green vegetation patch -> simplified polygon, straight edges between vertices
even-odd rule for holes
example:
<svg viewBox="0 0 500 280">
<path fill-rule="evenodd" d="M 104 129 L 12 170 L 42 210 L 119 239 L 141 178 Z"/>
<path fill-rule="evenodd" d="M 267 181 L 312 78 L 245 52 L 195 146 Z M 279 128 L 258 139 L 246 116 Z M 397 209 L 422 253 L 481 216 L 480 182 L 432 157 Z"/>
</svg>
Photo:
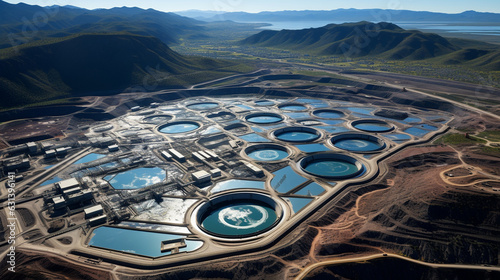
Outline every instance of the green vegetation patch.
<svg viewBox="0 0 500 280">
<path fill-rule="evenodd" d="M 480 144 L 484 144 L 487 142 L 486 141 L 473 136 L 466 137 L 465 134 L 455 133 L 451 133 L 453 134 L 447 134 L 441 137 L 435 141 L 435 144 L 444 144 L 457 146 L 461 145 L 463 146 L 465 145 L 470 146 Z"/>
<path fill-rule="evenodd" d="M 480 137 L 488 140 L 494 142 L 500 142 L 500 131 L 496 130 L 494 131 L 485 131 L 478 134 L 478 137 Z"/>
</svg>

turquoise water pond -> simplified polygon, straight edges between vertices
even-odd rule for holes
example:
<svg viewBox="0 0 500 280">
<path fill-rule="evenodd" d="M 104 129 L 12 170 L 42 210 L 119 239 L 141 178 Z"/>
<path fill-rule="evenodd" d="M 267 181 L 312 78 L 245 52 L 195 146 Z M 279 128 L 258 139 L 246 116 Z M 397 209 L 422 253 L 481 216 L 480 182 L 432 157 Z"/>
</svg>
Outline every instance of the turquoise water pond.
<svg viewBox="0 0 500 280">
<path fill-rule="evenodd" d="M 256 233 L 266 229 L 273 225 L 277 219 L 276 212 L 266 204 L 257 202 L 241 202 L 232 202 L 228 204 L 220 206 L 208 213 L 202 219 L 201 223 L 202 227 L 211 232 L 217 234 L 232 236 L 246 235 Z"/>
<path fill-rule="evenodd" d="M 354 164 L 349 162 L 337 159 L 322 159 L 316 160 L 311 162 L 307 164 L 304 169 L 310 173 L 314 175 L 321 176 L 334 177 L 343 176 L 347 176 L 355 174 L 359 171 L 358 167 Z"/>
<path fill-rule="evenodd" d="M 297 213 L 309 204 L 313 199 L 314 198 L 307 198 L 289 197 L 284 197 L 284 199 L 290 201 L 291 205 L 292 203 L 292 208 L 294 213 Z"/>
<path fill-rule="evenodd" d="M 307 179 L 297 174 L 290 166 L 289 166 L 284 168 L 273 173 L 275 177 L 271 181 L 272 188 L 281 193 L 286 193 L 301 184 L 307 181 Z"/>
<path fill-rule="evenodd" d="M 295 193 L 295 194 L 299 195 L 312 196 L 316 196 L 321 194 L 325 192 L 325 189 L 317 183 L 314 182 L 309 184 Z"/>
<path fill-rule="evenodd" d="M 143 231 L 139 230 L 103 226 L 93 230 L 93 236 L 89 242 L 89 246 L 94 246 L 102 248 L 115 250 L 150 257 L 158 257 L 168 255 L 170 255 L 170 252 L 161 253 L 161 242 L 167 240 L 171 240 L 185 237 L 186 236 L 163 233 Z M 199 248 L 203 245 L 202 241 L 185 240 L 187 247 L 180 249 L 180 252 L 187 252 L 195 250 Z"/>
</svg>

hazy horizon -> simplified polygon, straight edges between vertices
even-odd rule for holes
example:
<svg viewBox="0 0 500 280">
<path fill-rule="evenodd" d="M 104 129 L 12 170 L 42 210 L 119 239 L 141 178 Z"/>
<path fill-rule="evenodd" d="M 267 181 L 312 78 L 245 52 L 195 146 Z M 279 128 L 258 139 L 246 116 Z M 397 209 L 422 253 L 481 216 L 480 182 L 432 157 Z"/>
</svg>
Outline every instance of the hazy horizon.
<svg viewBox="0 0 500 280">
<path fill-rule="evenodd" d="M 58 5 L 62 6 L 69 5 L 89 9 L 106 9 L 116 7 L 137 7 L 145 9 L 151 8 L 157 10 L 167 12 L 177 12 L 193 10 L 225 12 L 243 12 L 256 13 L 266 11 L 286 11 L 314 10 L 357 9 L 386 9 L 403 10 L 436 12 L 454 14 L 472 10 L 479 12 L 485 12 L 500 13 L 500 3 L 496 0 L 488 0 L 471 2 L 447 0 L 441 1 L 434 1 L 426 0 L 422 1 L 402 0 L 360 0 L 353 3 L 347 3 L 344 1 L 336 1 L 320 0 L 304 2 L 304 1 L 293 0 L 289 1 L 285 4 L 275 1 L 253 0 L 255 1 L 233 0 L 215 0 L 211 1 L 197 0 L 170 3 L 172 2 L 148 0 L 144 1 L 130 0 L 125 0 L 121 1 L 113 0 L 104 2 L 95 0 L 78 0 L 74 1 L 64 0 L 27 0 L 25 1 L 4 1 L 12 4 L 23 3 L 32 5 L 47 6 Z"/>
</svg>

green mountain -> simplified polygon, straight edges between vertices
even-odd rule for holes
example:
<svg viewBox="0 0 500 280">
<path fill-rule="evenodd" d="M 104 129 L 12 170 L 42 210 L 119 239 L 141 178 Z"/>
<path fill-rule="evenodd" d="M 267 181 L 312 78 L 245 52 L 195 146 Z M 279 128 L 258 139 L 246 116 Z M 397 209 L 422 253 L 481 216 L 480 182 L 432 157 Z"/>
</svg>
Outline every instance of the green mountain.
<svg viewBox="0 0 500 280">
<path fill-rule="evenodd" d="M 375 56 L 390 59 L 424 59 L 450 53 L 459 49 L 443 37 L 414 30 L 405 30 L 393 24 L 384 22 L 380 23 L 360 22 L 359 23 L 331 24 L 323 27 L 299 30 L 263 31 L 242 41 L 243 44 L 277 48 L 282 48 L 308 52 L 320 55 L 342 55 L 352 57 Z"/>
<path fill-rule="evenodd" d="M 446 65 L 462 65 L 488 71 L 500 71 L 500 47 L 489 43 L 470 40 L 451 38 L 444 38 L 436 34 L 422 32 L 414 30 L 405 30 L 392 23 L 382 23 L 359 22 L 358 23 L 332 24 L 323 27 L 299 30 L 264 31 L 244 39 L 241 43 L 247 45 L 285 49 L 326 56 L 330 55 L 343 56 L 349 58 L 378 58 L 392 60 L 425 60 Z"/>
<path fill-rule="evenodd" d="M 206 36 L 204 28 L 200 26 L 202 22 L 172 13 L 166 13 L 150 9 L 130 8 L 124 7 L 120 8 L 89 10 L 75 7 L 59 6 L 44 7 L 22 4 L 10 4 L 0 0 L 0 48 L 6 48 L 16 46 L 50 37 L 55 38 L 70 36 L 79 33 L 106 33 L 127 32 L 132 34 L 157 37 L 167 44 L 176 42 L 181 38 L 198 38 Z"/>
<path fill-rule="evenodd" d="M 25 45 L 16 50 L 12 48 L 0 51 L 0 94 L 3 98 L 0 107 L 5 108 L 25 105 L 31 103 L 82 95 L 111 94 L 123 91 L 132 87 L 138 87 L 143 90 L 154 90 L 170 87 L 179 87 L 225 76 L 240 70 L 249 70 L 248 66 L 242 66 L 238 63 L 198 57 L 187 57 L 174 52 L 157 38 L 124 34 L 109 35 L 95 34 L 69 36 L 55 40 L 39 42 Z"/>
</svg>

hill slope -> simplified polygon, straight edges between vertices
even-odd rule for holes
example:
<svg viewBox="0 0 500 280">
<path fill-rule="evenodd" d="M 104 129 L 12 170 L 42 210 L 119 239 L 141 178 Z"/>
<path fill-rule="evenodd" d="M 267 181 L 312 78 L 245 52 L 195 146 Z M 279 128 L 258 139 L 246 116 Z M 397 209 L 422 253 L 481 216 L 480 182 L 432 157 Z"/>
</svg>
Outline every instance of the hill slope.
<svg viewBox="0 0 500 280">
<path fill-rule="evenodd" d="M 391 59 L 424 59 L 450 53 L 459 49 L 444 38 L 434 34 L 429 34 L 414 30 L 408 31 L 390 23 L 380 23 L 358 22 L 360 23 L 332 24 L 323 27 L 299 30 L 263 31 L 242 41 L 243 44 L 283 48 L 309 52 L 321 55 L 342 55 L 352 57 L 375 56 Z"/>
<path fill-rule="evenodd" d="M 244 39 L 241 43 L 247 45 L 287 49 L 319 55 L 335 55 L 353 58 L 373 57 L 394 60 L 422 60 L 427 59 L 432 62 L 448 65 L 464 65 L 472 67 L 478 67 L 483 70 L 492 71 L 500 71 L 500 48 L 494 45 L 477 41 L 458 39 L 447 39 L 435 34 L 403 29 L 394 24 L 382 22 L 381 23 L 359 22 L 358 23 L 332 24 L 323 27 L 299 30 L 264 31 Z"/>
<path fill-rule="evenodd" d="M 42 44 L 34 44 L 24 46 L 17 52 L 9 48 L 10 52 L 3 51 L 0 60 L 0 94 L 4 99 L 0 107 L 5 108 L 76 95 L 97 94 L 110 91 L 114 93 L 137 85 L 149 90 L 168 87 L 178 87 L 228 75 L 241 68 L 238 63 L 197 57 L 185 57 L 173 51 L 156 38 L 133 35 L 94 35 L 77 35 Z"/>
<path fill-rule="evenodd" d="M 127 32 L 132 34 L 156 37 L 168 44 L 176 41 L 181 37 L 196 37 L 205 36 L 203 27 L 198 24 L 202 22 L 172 13 L 166 13 L 150 9 L 146 10 L 138 8 L 127 8 L 127 7 L 108 9 L 88 10 L 80 8 L 55 6 L 49 7 L 44 7 L 22 4 L 10 4 L 0 0 L 0 49 L 20 45 L 49 37 L 59 38 L 79 33 L 106 33 Z"/>
</svg>

